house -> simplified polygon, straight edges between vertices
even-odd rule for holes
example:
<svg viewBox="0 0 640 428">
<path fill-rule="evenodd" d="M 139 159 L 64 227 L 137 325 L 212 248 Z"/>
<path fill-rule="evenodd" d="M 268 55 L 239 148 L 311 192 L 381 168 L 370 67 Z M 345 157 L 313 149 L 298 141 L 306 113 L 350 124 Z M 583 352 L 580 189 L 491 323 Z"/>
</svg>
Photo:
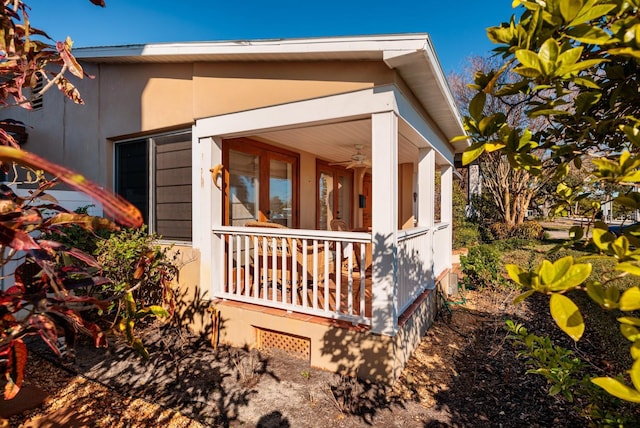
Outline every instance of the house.
<svg viewBox="0 0 640 428">
<path fill-rule="evenodd" d="M 395 380 L 436 314 L 438 283 L 446 289 L 451 265 L 451 187 L 455 154 L 464 150 L 466 142 L 451 143 L 451 138 L 464 134 L 462 123 L 430 39 L 424 34 L 277 40 L 156 44 L 75 49 L 75 55 L 92 79 L 85 79 L 77 85 L 87 105 L 77 106 L 50 90 L 36 108 L 4 110 L 2 114 L 26 124 L 30 133 L 24 148 L 75 169 L 95 181 L 112 188 L 140 208 L 149 227 L 179 250 L 184 264 L 179 280 L 184 315 L 196 330 L 210 330 L 210 315 L 205 309 L 213 304 L 220 312 L 220 341 L 228 344 L 283 348 L 308 358 L 313 366 L 389 381 Z M 436 174 L 441 188 L 435 191 Z"/>
</svg>

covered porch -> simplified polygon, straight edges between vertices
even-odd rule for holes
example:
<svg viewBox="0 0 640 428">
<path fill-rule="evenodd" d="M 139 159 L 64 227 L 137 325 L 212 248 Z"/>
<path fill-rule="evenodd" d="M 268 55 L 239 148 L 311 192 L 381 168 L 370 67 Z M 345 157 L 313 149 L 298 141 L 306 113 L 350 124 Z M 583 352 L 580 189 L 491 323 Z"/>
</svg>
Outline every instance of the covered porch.
<svg viewBox="0 0 640 428">
<path fill-rule="evenodd" d="M 425 290 L 434 288 L 436 279 L 446 273 L 451 264 L 451 192 L 454 150 L 447 140 L 460 131 L 424 119 L 426 113 L 418 109 L 396 86 L 388 86 L 196 120 L 193 143 L 194 189 L 194 246 L 201 251 L 201 285 L 210 284 L 211 297 L 269 307 L 367 326 L 374 333 L 395 336 L 400 317 Z M 238 191 L 233 185 L 240 163 L 233 160 L 248 154 L 260 158 L 248 190 Z M 326 166 L 336 166 L 335 192 L 342 193 L 325 206 L 327 178 L 321 175 Z M 368 163 L 344 169 L 351 181 L 340 181 L 339 163 L 351 158 L 356 146 Z M 275 170 L 285 171 L 286 180 L 284 191 Z M 278 207 L 274 209 L 274 192 L 264 189 L 279 187 Z M 339 220 L 348 227 L 331 227 L 332 220 Z M 221 177 L 211 175 L 212 168 L 222 172 Z"/>
</svg>

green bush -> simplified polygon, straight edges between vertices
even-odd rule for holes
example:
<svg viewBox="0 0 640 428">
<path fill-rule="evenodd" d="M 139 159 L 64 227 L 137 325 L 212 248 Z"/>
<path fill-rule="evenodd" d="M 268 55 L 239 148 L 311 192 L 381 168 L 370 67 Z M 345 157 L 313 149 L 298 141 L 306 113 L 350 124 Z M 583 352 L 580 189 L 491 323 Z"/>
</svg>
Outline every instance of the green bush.
<svg viewBox="0 0 640 428">
<path fill-rule="evenodd" d="M 489 230 L 491 234 L 495 240 L 504 240 L 510 237 L 511 230 L 510 226 L 504 223 L 494 223 L 489 226 Z"/>
<path fill-rule="evenodd" d="M 154 243 L 160 238 L 156 234 L 147 234 L 146 225 L 138 229 L 123 229 L 118 232 L 112 233 L 108 239 L 98 241 L 95 253 L 97 260 L 102 267 L 104 276 L 110 280 L 110 284 L 104 287 L 103 291 L 107 297 L 128 290 L 133 290 L 133 296 L 139 306 L 157 305 L 172 302 L 172 298 L 169 285 L 176 275 L 178 270 L 175 264 L 175 256 L 169 257 L 170 247 L 162 247 Z"/>
<path fill-rule="evenodd" d="M 544 229 L 538 222 L 528 221 L 523 223 L 514 225 L 509 225 L 505 223 L 494 223 L 489 225 L 488 242 L 492 240 L 505 240 L 511 238 L 517 238 L 531 240 L 539 240 L 543 238 Z"/>
<path fill-rule="evenodd" d="M 480 233 L 477 225 L 469 223 L 464 223 L 464 224 L 453 229 L 453 248 L 457 249 L 462 248 L 466 248 L 477 245 L 481 242 L 480 237 Z"/>
<path fill-rule="evenodd" d="M 58 242 L 71 249 L 74 248 L 82 251 L 93 256 L 97 248 L 97 242 L 101 239 L 106 239 L 112 232 L 105 229 L 101 229 L 92 231 L 73 223 L 69 223 L 43 234 L 43 239 L 51 240 Z M 88 215 L 88 209 L 94 206 L 93 205 L 82 206 L 73 211 L 77 214 Z M 83 265 L 83 263 L 77 259 L 73 259 L 72 263 Z"/>
<path fill-rule="evenodd" d="M 526 239 L 532 239 L 539 240 L 543 238 L 544 229 L 541 224 L 535 221 L 527 221 L 520 224 L 514 225 L 509 233 L 510 237 Z"/>
<path fill-rule="evenodd" d="M 504 277 L 500 251 L 493 244 L 483 244 L 470 248 L 467 256 L 461 256 L 461 265 L 463 272 L 463 281 L 468 289 L 480 289 L 505 286 L 510 283 Z"/>
<path fill-rule="evenodd" d="M 517 350 L 517 357 L 523 358 L 525 364 L 528 368 L 527 373 L 541 375 L 546 379 L 549 386 L 548 393 L 553 396 L 562 396 L 567 402 L 572 403 L 576 402 L 575 408 L 579 414 L 595 426 L 638 426 L 639 421 L 631 409 L 633 405 L 611 396 L 591 382 L 592 376 L 588 373 L 589 365 L 584 362 L 572 351 L 557 345 L 547 336 L 539 336 L 531 333 L 521 324 L 506 319 L 507 339 L 510 339 Z"/>
</svg>

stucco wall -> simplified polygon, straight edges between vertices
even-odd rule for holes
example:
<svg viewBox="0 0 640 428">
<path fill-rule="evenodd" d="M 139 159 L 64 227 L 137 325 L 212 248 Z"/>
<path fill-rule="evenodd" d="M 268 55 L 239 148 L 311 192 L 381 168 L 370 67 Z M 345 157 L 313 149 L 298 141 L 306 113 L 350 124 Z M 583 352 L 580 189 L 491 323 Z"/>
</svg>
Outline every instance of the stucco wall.
<svg viewBox="0 0 640 428">
<path fill-rule="evenodd" d="M 44 97 L 44 108 L 35 112 L 20 108 L 4 109 L 0 111 L 0 118 L 10 118 L 22 121 L 28 126 L 29 140 L 25 148 L 71 168 L 106 186 L 111 187 L 112 149 L 111 141 L 184 125 L 189 127 L 196 118 L 204 117 L 346 92 L 391 83 L 395 78 L 394 72 L 379 62 L 257 62 L 158 64 L 99 64 L 83 63 L 84 70 L 96 78 L 79 80 L 71 77 L 85 101 L 85 105 L 76 105 L 63 97 L 57 90 L 50 90 Z"/>
</svg>

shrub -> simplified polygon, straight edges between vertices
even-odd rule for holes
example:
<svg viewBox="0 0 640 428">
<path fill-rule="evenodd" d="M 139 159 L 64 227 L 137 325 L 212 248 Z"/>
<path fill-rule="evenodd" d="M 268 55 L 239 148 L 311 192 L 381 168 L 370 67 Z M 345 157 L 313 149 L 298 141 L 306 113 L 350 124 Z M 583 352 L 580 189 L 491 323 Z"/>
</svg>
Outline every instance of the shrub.
<svg viewBox="0 0 640 428">
<path fill-rule="evenodd" d="M 489 226 L 488 237 L 488 243 L 492 240 L 503 240 L 511 238 L 517 238 L 531 240 L 539 240 L 543 238 L 544 229 L 538 222 L 528 221 L 523 223 L 514 225 L 510 225 L 503 223 L 494 223 Z"/>
<path fill-rule="evenodd" d="M 462 248 L 467 248 L 472 246 L 477 245 L 481 242 L 480 237 L 480 233 L 476 224 L 466 223 L 453 229 L 453 248 L 457 249 Z"/>
<path fill-rule="evenodd" d="M 544 229 L 541 224 L 535 221 L 528 221 L 523 223 L 515 225 L 511 228 L 509 235 L 510 237 L 526 239 L 532 239 L 539 240 L 543 238 Z"/>
<path fill-rule="evenodd" d="M 467 288 L 472 289 L 481 289 L 485 288 L 506 286 L 508 283 L 502 274 L 503 270 L 501 260 L 501 254 L 495 246 L 490 244 L 483 244 L 470 248 L 467 256 L 461 256 L 461 265 L 464 275 L 463 280 Z"/>
<path fill-rule="evenodd" d="M 517 357 L 524 359 L 525 365 L 529 368 L 526 373 L 541 375 L 546 379 L 549 386 L 548 393 L 553 396 L 561 396 L 570 403 L 578 402 L 574 407 L 582 416 L 596 426 L 636 426 L 640 422 L 630 409 L 631 405 L 611 396 L 591 382 L 592 376 L 586 371 L 590 367 L 572 351 L 557 345 L 547 336 L 539 336 L 529 332 L 522 324 L 516 323 L 511 320 L 506 320 L 507 337 L 517 349 Z"/>
<path fill-rule="evenodd" d="M 129 289 L 139 306 L 166 304 L 173 308 L 173 297 L 169 286 L 179 270 L 175 264 L 175 254 L 172 259 L 168 253 L 171 247 L 162 247 L 154 243 L 160 236 L 153 234 L 148 234 L 145 226 L 138 229 L 123 229 L 118 232 L 112 233 L 108 239 L 97 241 L 95 256 L 102 267 L 104 276 L 109 279 L 110 283 L 102 288 L 106 298 Z"/>
<path fill-rule="evenodd" d="M 510 237 L 510 228 L 508 224 L 502 223 L 494 223 L 489 226 L 489 230 L 491 234 L 495 240 L 502 240 L 506 239 Z"/>
</svg>

